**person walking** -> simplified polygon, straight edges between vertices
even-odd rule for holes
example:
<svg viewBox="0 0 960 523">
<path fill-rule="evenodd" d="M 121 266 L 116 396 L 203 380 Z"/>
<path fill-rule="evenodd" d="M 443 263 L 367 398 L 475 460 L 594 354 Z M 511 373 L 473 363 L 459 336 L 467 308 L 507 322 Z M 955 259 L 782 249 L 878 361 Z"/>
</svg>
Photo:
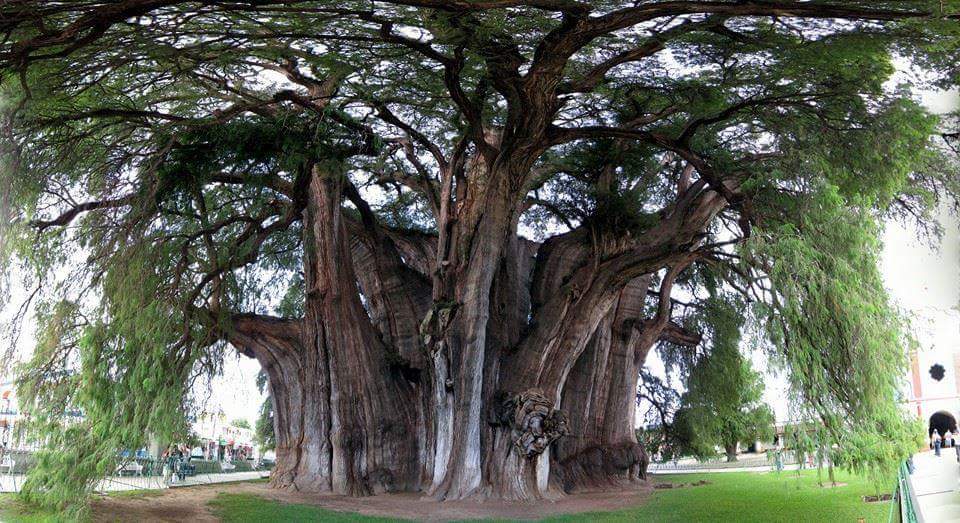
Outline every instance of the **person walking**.
<svg viewBox="0 0 960 523">
<path fill-rule="evenodd" d="M 947 447 L 952 447 L 954 444 L 954 437 L 952 431 L 949 429 L 945 432 L 944 437 L 944 446 Z"/>
<path fill-rule="evenodd" d="M 161 456 L 161 460 L 163 464 L 163 479 L 164 485 L 169 487 L 172 481 L 173 470 L 172 461 L 172 457 L 169 447 Z"/>
<path fill-rule="evenodd" d="M 935 453 L 936 456 L 940 456 L 940 451 L 942 443 L 942 439 L 937 429 L 934 429 L 932 436 Z"/>
<path fill-rule="evenodd" d="M 783 458 L 783 447 L 782 442 L 778 439 L 777 444 L 775 452 L 775 466 L 778 473 L 784 469 Z"/>
<path fill-rule="evenodd" d="M 175 447 L 173 454 L 174 461 L 173 466 L 174 471 L 178 480 L 178 482 L 182 482 L 184 480 L 183 457 L 183 453 L 179 445 Z"/>
</svg>

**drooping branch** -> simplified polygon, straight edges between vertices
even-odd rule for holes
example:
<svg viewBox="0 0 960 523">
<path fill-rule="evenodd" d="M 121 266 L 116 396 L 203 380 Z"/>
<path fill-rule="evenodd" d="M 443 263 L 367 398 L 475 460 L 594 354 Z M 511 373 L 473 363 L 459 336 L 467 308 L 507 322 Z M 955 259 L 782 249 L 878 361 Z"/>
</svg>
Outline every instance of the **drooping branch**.
<svg viewBox="0 0 960 523">
<path fill-rule="evenodd" d="M 86 212 L 102 209 L 109 209 L 122 207 L 132 204 L 136 196 L 134 193 L 116 198 L 85 202 L 74 206 L 56 217 L 48 220 L 33 220 L 29 222 L 29 225 L 36 228 L 41 232 L 52 227 L 59 227 L 68 225 L 79 215 Z"/>
</svg>

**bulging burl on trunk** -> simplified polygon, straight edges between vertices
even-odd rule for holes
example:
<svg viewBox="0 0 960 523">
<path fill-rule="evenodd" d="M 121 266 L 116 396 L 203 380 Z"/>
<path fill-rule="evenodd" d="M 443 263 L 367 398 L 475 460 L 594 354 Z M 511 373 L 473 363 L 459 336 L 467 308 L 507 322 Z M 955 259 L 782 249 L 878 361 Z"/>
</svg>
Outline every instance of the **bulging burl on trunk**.
<svg viewBox="0 0 960 523">
<path fill-rule="evenodd" d="M 531 389 L 515 395 L 501 391 L 495 394 L 491 424 L 511 428 L 514 439 L 513 443 L 517 453 L 528 459 L 539 456 L 555 441 L 568 433 L 567 418 L 560 410 L 553 408 L 552 404 L 539 390 Z"/>
</svg>

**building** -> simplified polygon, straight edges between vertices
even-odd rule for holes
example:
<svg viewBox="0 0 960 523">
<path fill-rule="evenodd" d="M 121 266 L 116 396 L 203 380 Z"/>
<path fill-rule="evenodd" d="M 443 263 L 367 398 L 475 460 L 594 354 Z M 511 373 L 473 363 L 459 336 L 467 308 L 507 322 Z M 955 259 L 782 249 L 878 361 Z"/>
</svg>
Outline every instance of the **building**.
<svg viewBox="0 0 960 523">
<path fill-rule="evenodd" d="M 919 348 L 910 353 L 910 367 L 909 386 L 906 396 L 909 410 L 926 422 L 929 432 L 936 428 L 942 435 L 946 430 L 957 431 L 960 417 L 960 311 L 953 309 L 927 310 L 918 315 L 914 322 L 914 332 L 917 337 Z"/>
<path fill-rule="evenodd" d="M 258 450 L 254 443 L 254 430 L 234 426 L 230 424 L 222 412 L 201 414 L 193 424 L 193 430 L 200 440 L 200 452 L 205 459 L 216 460 L 241 461 L 248 458 L 259 457 L 254 453 Z"/>
<path fill-rule="evenodd" d="M 892 295 L 909 316 L 916 345 L 910 352 L 910 368 L 905 380 L 904 394 L 907 409 L 925 422 L 929 432 L 936 428 L 942 433 L 948 429 L 956 432 L 960 418 L 960 221 L 944 209 L 939 216 L 944 235 L 935 247 L 916 239 L 916 232 L 892 224 L 888 226 L 883 264 L 885 282 Z"/>
<path fill-rule="evenodd" d="M 28 441 L 25 437 L 23 428 L 25 423 L 29 418 L 29 414 L 21 410 L 16 394 L 16 384 L 11 381 L 0 381 L 0 445 L 5 450 L 33 451 L 39 448 L 40 444 L 35 441 Z M 65 423 L 77 423 L 83 419 L 82 413 L 78 410 L 74 409 L 66 412 Z"/>
</svg>

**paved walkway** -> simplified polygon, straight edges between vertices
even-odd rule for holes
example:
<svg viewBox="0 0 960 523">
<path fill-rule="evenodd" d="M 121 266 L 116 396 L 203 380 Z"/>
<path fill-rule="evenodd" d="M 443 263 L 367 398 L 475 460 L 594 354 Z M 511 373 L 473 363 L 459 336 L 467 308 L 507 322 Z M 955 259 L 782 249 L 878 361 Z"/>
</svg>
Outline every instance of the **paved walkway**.
<svg viewBox="0 0 960 523">
<path fill-rule="evenodd" d="M 143 477 L 139 476 L 125 476 L 121 477 L 110 477 L 101 481 L 96 490 L 101 491 L 116 491 L 169 488 L 163 482 L 162 477 L 154 476 Z M 251 471 L 247 472 L 204 474 L 188 477 L 182 482 L 173 483 L 171 487 L 178 487 L 240 481 L 246 481 L 268 476 L 268 472 Z M 18 475 L 2 474 L 0 478 L 0 492 L 19 492 L 26 475 Z"/>
<path fill-rule="evenodd" d="M 922 452 L 915 455 L 913 459 L 915 469 L 910 478 L 917 500 L 922 517 L 927 522 L 937 522 L 960 521 L 960 464 L 957 460 L 955 448 L 941 449 L 941 456 L 937 457 L 933 451 Z"/>
</svg>

